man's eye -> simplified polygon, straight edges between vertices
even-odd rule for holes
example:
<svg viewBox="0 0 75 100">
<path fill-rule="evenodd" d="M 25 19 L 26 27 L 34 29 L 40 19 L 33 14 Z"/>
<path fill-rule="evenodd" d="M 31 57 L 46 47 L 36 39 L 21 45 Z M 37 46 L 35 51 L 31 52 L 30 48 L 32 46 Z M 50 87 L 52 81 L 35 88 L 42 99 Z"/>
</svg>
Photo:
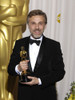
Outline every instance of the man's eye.
<svg viewBox="0 0 75 100">
<path fill-rule="evenodd" d="M 39 25 L 43 25 L 45 23 L 40 22 Z"/>
<path fill-rule="evenodd" d="M 35 25 L 35 23 L 33 22 L 30 24 Z"/>
</svg>

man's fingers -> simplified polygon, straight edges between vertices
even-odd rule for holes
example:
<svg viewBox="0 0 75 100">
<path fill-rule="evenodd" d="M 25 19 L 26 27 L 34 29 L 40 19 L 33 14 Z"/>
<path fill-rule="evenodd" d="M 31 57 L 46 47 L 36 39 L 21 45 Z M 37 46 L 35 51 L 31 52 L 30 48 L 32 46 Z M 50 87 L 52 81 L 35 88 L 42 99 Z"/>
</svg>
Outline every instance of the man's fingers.
<svg viewBox="0 0 75 100">
<path fill-rule="evenodd" d="M 28 76 L 26 77 L 32 81 L 26 82 L 22 83 L 25 84 L 32 86 L 33 85 L 39 84 L 38 83 L 38 78 L 30 76 Z"/>
<path fill-rule="evenodd" d="M 28 79 L 33 79 L 35 77 L 27 76 Z"/>
</svg>

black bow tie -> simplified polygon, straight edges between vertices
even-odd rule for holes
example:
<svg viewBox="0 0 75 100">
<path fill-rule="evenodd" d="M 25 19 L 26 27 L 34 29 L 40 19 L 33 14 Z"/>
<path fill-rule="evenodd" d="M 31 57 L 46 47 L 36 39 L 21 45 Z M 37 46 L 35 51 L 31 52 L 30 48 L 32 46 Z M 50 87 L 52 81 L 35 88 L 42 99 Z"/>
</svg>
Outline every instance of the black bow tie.
<svg viewBox="0 0 75 100">
<path fill-rule="evenodd" d="M 41 40 L 34 40 L 30 39 L 29 43 L 31 44 L 36 43 L 39 47 L 40 41 Z"/>
</svg>

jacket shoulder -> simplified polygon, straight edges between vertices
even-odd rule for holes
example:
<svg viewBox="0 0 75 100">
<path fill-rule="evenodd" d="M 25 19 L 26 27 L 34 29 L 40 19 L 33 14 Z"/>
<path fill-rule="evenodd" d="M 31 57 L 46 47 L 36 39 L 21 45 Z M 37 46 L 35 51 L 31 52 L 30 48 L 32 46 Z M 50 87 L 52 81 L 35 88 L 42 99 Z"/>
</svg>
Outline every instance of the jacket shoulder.
<svg viewBox="0 0 75 100">
<path fill-rule="evenodd" d="M 47 37 L 45 37 L 46 43 L 50 45 L 60 45 L 60 42 L 57 41 Z"/>
<path fill-rule="evenodd" d="M 16 42 L 21 42 L 26 41 L 30 38 L 29 37 L 26 37 L 16 40 Z"/>
<path fill-rule="evenodd" d="M 24 37 L 26 38 L 22 38 L 18 40 L 16 40 L 14 47 L 15 49 L 15 47 L 18 48 L 22 46 L 24 46 L 28 44 L 29 38 L 30 37 Z"/>
</svg>

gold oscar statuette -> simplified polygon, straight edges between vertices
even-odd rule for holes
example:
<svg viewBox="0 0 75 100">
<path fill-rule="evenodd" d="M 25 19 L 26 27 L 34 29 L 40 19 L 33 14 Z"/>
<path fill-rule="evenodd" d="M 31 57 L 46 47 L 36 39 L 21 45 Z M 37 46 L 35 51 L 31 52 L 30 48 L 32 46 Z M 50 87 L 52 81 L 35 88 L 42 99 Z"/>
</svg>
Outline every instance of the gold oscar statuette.
<svg viewBox="0 0 75 100">
<path fill-rule="evenodd" d="M 21 61 L 26 60 L 27 56 L 27 50 L 26 52 L 24 46 L 22 46 L 21 49 L 20 53 Z M 28 81 L 27 76 L 27 71 L 25 70 L 24 72 L 23 70 L 20 76 L 19 82 L 27 82 Z"/>
<path fill-rule="evenodd" d="M 18 88 L 18 78 L 19 80 L 18 76 L 14 77 L 16 76 L 9 75 L 7 71 L 9 62 L 10 60 L 10 56 L 13 50 L 16 40 L 20 39 L 21 37 L 22 39 L 22 34 L 26 29 L 27 16 L 29 11 L 29 1 L 31 0 L 0 0 L 0 100 L 17 100 Z"/>
</svg>

